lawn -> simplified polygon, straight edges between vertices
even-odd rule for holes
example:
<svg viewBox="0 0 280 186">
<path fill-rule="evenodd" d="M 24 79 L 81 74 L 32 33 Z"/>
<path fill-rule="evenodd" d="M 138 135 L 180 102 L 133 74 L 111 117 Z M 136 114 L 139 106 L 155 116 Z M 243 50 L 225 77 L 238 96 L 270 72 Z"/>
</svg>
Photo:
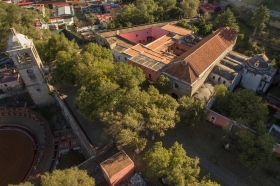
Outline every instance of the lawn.
<svg viewBox="0 0 280 186">
<path fill-rule="evenodd" d="M 266 3 L 264 3 L 265 6 L 267 6 L 267 8 L 275 11 L 280 11 L 280 1 L 278 0 L 270 0 Z M 264 0 L 242 0 L 243 3 L 255 6 L 260 6 L 262 3 L 263 5 Z"/>
<path fill-rule="evenodd" d="M 250 35 L 253 33 L 253 30 L 245 24 L 239 19 L 237 19 L 237 22 L 239 26 L 240 32 L 239 30 L 240 35 L 242 32 L 244 35 L 244 40 L 248 40 Z"/>
</svg>

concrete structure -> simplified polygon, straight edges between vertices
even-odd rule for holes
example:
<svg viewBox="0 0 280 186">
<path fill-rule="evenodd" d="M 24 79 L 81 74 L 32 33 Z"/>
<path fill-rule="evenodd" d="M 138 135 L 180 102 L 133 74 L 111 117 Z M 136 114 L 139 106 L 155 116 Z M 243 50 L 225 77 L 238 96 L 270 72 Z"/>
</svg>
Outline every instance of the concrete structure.
<svg viewBox="0 0 280 186">
<path fill-rule="evenodd" d="M 251 89 L 256 92 L 262 94 L 266 93 L 268 89 L 272 82 L 273 78 L 276 74 L 277 70 L 270 65 L 270 61 L 269 60 L 264 53 L 262 54 L 258 54 L 253 56 L 245 61 L 245 67 L 242 72 L 242 76 L 241 85 L 242 87 Z"/>
<path fill-rule="evenodd" d="M 86 159 L 88 159 L 95 156 L 95 151 L 93 147 L 90 143 L 86 136 L 73 116 L 67 106 L 61 98 L 55 91 L 54 94 L 58 105 L 60 106 L 62 113 L 69 124 L 70 125 L 72 130 L 75 135 L 75 136 L 79 141 L 80 146 L 83 153 Z M 64 145 L 65 147 L 65 144 Z"/>
<path fill-rule="evenodd" d="M 133 176 L 134 172 L 134 163 L 124 151 L 120 151 L 120 152 L 116 154 L 110 158 L 106 160 L 100 164 L 102 170 L 104 174 L 104 176 L 107 182 L 112 186 L 116 185 L 125 180 Z"/>
<path fill-rule="evenodd" d="M 18 90 L 21 86 L 19 79 L 19 77 L 18 73 L 15 72 L 15 70 L 7 69 L 9 70 L 4 70 L 0 72 L 0 94 L 1 92 L 1 91 L 5 93 L 6 92 L 10 89 L 13 90 Z"/>
<path fill-rule="evenodd" d="M 274 124 L 273 124 L 270 129 L 269 132 L 270 134 L 274 136 L 277 141 L 276 141 L 277 143 L 274 148 L 274 153 L 275 151 L 280 158 L 280 127 Z"/>
<path fill-rule="evenodd" d="M 15 29 L 11 28 L 12 33 L 8 41 L 8 47 L 7 52 L 13 61 L 30 95 L 34 102 L 38 106 L 43 106 L 48 105 L 54 102 L 54 98 L 50 94 L 50 90 L 49 86 L 44 77 L 43 69 L 43 65 L 34 45 L 31 39 L 28 39 L 25 35 L 17 33 Z"/>
</svg>

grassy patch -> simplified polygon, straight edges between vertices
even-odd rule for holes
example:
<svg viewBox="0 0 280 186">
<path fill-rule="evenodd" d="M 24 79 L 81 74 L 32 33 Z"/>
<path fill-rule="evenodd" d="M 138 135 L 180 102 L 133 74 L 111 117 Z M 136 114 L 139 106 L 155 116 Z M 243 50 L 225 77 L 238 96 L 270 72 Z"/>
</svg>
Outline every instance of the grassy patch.
<svg viewBox="0 0 280 186">
<path fill-rule="evenodd" d="M 240 34 L 244 34 L 244 40 L 248 40 L 250 35 L 253 34 L 253 30 L 244 23 L 239 19 L 237 19 L 237 22 L 239 26 L 240 31 L 239 32 Z"/>
</svg>

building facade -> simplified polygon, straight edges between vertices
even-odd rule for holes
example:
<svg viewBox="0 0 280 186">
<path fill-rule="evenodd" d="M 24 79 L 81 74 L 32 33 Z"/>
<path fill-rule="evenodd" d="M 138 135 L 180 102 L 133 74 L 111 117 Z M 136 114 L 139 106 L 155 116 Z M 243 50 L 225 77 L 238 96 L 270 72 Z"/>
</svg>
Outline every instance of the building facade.
<svg viewBox="0 0 280 186">
<path fill-rule="evenodd" d="M 13 61 L 25 85 L 25 86 L 34 102 L 38 106 L 44 106 L 53 103 L 55 99 L 51 95 L 49 86 L 44 77 L 43 69 L 43 65 L 35 47 L 32 40 L 27 38 L 25 35 L 17 33 L 15 29 L 11 27 L 11 35 L 8 41 L 8 47 L 7 52 Z"/>
</svg>

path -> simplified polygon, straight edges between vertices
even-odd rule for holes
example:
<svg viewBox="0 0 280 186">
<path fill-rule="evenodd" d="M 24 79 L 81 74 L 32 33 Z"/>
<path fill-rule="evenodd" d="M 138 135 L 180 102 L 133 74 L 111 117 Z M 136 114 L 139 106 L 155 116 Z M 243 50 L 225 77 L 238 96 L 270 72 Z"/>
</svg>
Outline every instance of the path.
<svg viewBox="0 0 280 186">
<path fill-rule="evenodd" d="M 230 0 L 221 0 L 219 5 L 222 7 L 227 7 L 225 6 L 229 3 L 231 3 L 237 6 L 243 6 L 254 10 L 258 8 L 257 6 L 249 5 L 238 1 Z M 270 15 L 278 17 L 280 17 L 280 12 L 272 10 L 269 10 Z"/>
</svg>

